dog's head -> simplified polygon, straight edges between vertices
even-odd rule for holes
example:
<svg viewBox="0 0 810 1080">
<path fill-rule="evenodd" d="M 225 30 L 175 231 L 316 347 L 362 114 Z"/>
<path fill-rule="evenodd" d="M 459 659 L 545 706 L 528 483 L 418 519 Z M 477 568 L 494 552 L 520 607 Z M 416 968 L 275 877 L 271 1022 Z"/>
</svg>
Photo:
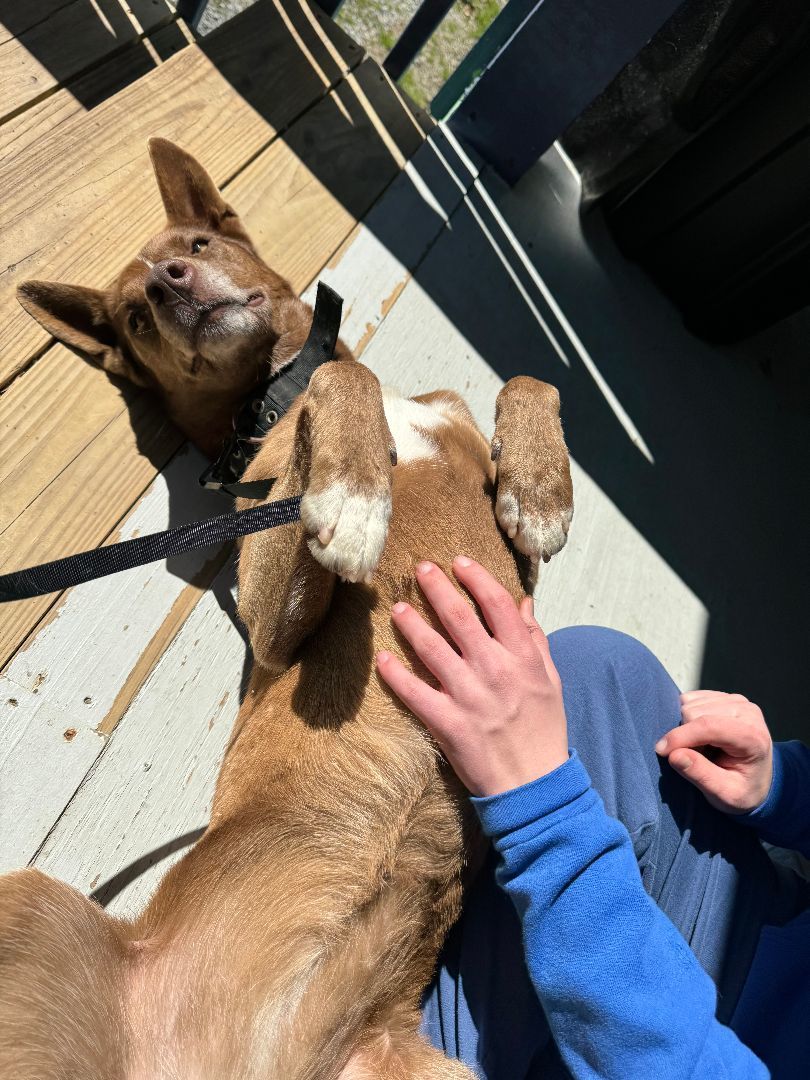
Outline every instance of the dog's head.
<svg viewBox="0 0 810 1080">
<path fill-rule="evenodd" d="M 49 282 L 27 281 L 18 288 L 18 297 L 24 308 L 58 339 L 77 349 L 111 373 L 159 392 L 169 413 L 187 435 L 209 452 L 215 451 L 230 422 L 234 403 L 244 397 L 254 384 L 288 362 L 305 341 L 312 316 L 287 282 L 262 262 L 239 219 L 199 163 L 180 148 L 163 139 L 152 139 L 148 147 L 167 217 L 165 229 L 153 237 L 123 269 L 114 285 L 106 291 Z"/>
</svg>

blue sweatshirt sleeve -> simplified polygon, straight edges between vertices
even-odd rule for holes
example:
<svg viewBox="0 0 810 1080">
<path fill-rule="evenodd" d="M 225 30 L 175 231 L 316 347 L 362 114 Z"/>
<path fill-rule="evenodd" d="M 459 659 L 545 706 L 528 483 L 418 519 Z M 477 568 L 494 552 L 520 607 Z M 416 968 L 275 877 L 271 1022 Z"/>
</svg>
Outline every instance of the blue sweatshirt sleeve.
<svg viewBox="0 0 810 1080">
<path fill-rule="evenodd" d="M 645 892 L 626 828 L 608 815 L 575 751 L 569 761 L 545 777 L 501 795 L 473 800 L 482 824 L 500 855 L 498 881 L 514 902 L 521 921 L 528 969 L 564 1063 L 575 1080 L 727 1080 L 762 1080 L 770 1075 L 765 1065 L 715 1018 L 716 989 L 676 929 Z"/>
<path fill-rule="evenodd" d="M 739 815 L 734 819 L 740 823 L 755 828 L 762 839 L 777 846 L 796 851 L 810 859 L 810 748 L 797 740 L 773 744 L 773 775 L 770 789 L 765 801 L 759 807 L 747 814 Z"/>
</svg>

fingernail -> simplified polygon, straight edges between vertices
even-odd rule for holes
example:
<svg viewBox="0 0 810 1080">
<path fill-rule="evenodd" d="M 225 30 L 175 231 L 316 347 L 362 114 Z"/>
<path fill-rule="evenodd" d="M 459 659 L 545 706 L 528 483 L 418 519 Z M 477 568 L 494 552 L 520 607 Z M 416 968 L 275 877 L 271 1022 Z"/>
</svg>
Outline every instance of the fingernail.
<svg viewBox="0 0 810 1080">
<path fill-rule="evenodd" d="M 458 565 L 464 568 L 471 566 L 473 561 L 469 558 L 465 556 L 459 556 L 453 561 Z"/>
<path fill-rule="evenodd" d="M 394 614 L 399 615 L 406 611 L 408 608 L 408 604 L 404 602 L 399 602 L 393 606 L 392 611 Z"/>
<path fill-rule="evenodd" d="M 383 665 L 390 661 L 391 657 L 390 653 L 386 651 L 382 651 L 377 654 L 377 661 L 378 665 Z"/>
<path fill-rule="evenodd" d="M 424 561 L 417 564 L 417 572 L 422 574 L 426 574 L 430 572 L 435 568 L 433 563 L 426 561 Z"/>
<path fill-rule="evenodd" d="M 680 770 L 685 772 L 690 768 L 693 762 L 693 758 L 689 755 L 679 753 L 670 757 L 670 763 Z"/>
<path fill-rule="evenodd" d="M 655 745 L 654 749 L 657 754 L 662 754 L 665 752 L 667 745 L 667 737 L 662 737 Z"/>
</svg>

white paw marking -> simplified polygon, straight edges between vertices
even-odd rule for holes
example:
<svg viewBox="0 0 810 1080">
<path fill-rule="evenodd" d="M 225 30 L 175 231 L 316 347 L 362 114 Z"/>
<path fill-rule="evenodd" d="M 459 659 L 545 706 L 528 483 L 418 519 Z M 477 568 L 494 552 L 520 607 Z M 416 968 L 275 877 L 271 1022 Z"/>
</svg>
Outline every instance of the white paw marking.
<svg viewBox="0 0 810 1080">
<path fill-rule="evenodd" d="M 305 493 L 301 505 L 301 520 L 310 537 L 308 544 L 311 553 L 321 565 L 343 578 L 353 582 L 369 580 L 379 561 L 385 544 L 391 512 L 391 497 L 388 491 L 372 495 L 353 493 L 344 483 L 336 482 L 319 494 Z"/>
<path fill-rule="evenodd" d="M 429 438 L 428 432 L 443 425 L 448 422 L 448 416 L 436 408 L 404 397 L 394 388 L 383 386 L 382 391 L 385 416 L 396 446 L 398 463 L 437 458 L 439 451 L 435 442 Z"/>
<path fill-rule="evenodd" d="M 496 504 L 496 515 L 502 529 L 512 541 L 517 549 L 536 563 L 542 558 L 548 560 L 565 546 L 570 525 L 573 515 L 573 505 L 555 517 L 549 518 L 521 509 L 519 498 L 510 490 L 503 491 L 499 489 Z"/>
</svg>

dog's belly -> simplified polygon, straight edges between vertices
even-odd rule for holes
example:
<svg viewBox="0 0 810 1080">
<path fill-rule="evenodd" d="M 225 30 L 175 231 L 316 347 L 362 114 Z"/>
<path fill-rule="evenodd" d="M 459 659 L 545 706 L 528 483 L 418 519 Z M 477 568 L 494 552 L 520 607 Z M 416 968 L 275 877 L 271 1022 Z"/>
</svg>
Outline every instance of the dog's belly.
<svg viewBox="0 0 810 1080">
<path fill-rule="evenodd" d="M 420 460 L 437 459 L 439 455 L 439 446 L 431 437 L 430 432 L 443 426 L 448 422 L 448 414 L 435 404 L 428 404 L 404 397 L 397 389 L 383 385 L 382 392 L 385 417 L 396 445 L 398 462 L 403 464 Z"/>
<path fill-rule="evenodd" d="M 383 715 L 380 727 L 354 739 L 335 732 L 320 734 L 335 746 L 329 753 L 307 753 L 321 768 L 298 778 L 278 776 L 262 790 L 254 755 L 270 733 L 255 713 L 237 744 L 236 755 L 249 754 L 255 787 L 253 805 L 218 824 L 168 876 L 152 909 L 158 924 L 150 928 L 148 914 L 139 928 L 149 943 L 168 930 L 160 914 L 170 912 L 170 940 L 136 965 L 127 1010 L 136 1020 L 141 1069 L 132 1078 L 162 1076 L 150 1070 L 157 1058 L 208 1063 L 197 1074 L 209 1080 L 243 1076 L 258 1061 L 267 1077 L 325 1076 L 324 1062 L 343 1061 L 374 1019 L 383 1024 L 390 1008 L 415 1010 L 444 935 L 459 912 L 463 846 L 461 812 L 423 739 Z M 230 758 L 227 768 L 244 766 Z"/>
</svg>

